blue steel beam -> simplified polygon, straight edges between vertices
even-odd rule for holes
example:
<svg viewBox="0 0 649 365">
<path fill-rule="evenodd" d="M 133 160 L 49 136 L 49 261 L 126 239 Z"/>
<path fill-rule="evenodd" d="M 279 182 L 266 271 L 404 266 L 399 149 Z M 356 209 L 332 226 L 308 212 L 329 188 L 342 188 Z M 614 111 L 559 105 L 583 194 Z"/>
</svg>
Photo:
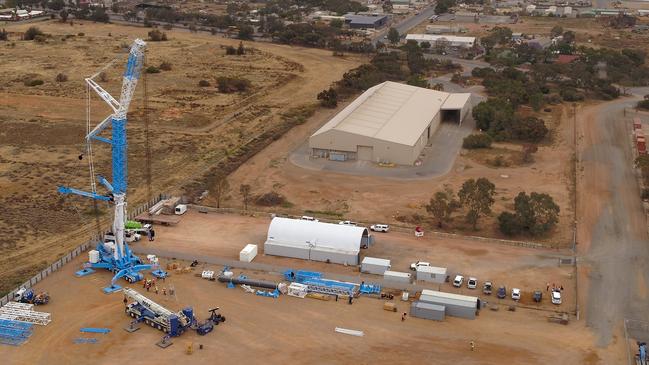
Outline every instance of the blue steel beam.
<svg viewBox="0 0 649 365">
<path fill-rule="evenodd" d="M 82 196 L 94 199 L 105 201 L 111 201 L 112 199 L 111 197 L 102 195 L 96 193 L 88 192 L 72 188 L 61 186 L 58 187 L 58 192 L 64 194 L 73 194 Z"/>
<path fill-rule="evenodd" d="M 112 118 L 112 169 L 113 181 L 112 183 L 115 194 L 125 194 L 127 189 L 127 158 L 126 119 L 122 119 Z"/>
</svg>

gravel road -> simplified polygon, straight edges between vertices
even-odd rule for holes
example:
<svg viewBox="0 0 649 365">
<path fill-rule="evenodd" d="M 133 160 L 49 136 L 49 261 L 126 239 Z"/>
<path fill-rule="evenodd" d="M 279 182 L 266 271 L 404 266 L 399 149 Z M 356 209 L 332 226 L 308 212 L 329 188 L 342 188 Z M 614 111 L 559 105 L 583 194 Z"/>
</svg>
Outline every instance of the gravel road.
<svg viewBox="0 0 649 365">
<path fill-rule="evenodd" d="M 634 105 L 647 90 L 635 89 L 636 95 L 610 102 L 588 107 L 578 112 L 580 169 L 578 179 L 578 252 L 581 270 L 588 279 L 580 284 L 586 294 L 582 299 L 581 308 L 585 311 L 587 324 L 596 332 L 598 346 L 610 345 L 613 335 L 620 329 L 624 318 L 639 319 L 649 318 L 649 307 L 647 295 L 649 251 L 649 244 L 646 221 L 634 170 L 628 121 Z M 626 118 L 623 113 L 626 107 Z"/>
</svg>

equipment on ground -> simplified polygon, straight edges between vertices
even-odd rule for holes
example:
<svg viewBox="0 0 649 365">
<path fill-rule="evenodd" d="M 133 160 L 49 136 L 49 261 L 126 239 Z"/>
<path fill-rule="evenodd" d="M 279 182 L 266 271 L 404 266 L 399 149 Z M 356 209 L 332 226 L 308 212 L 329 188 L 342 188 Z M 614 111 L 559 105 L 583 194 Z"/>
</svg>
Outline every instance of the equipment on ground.
<svg viewBox="0 0 649 365">
<path fill-rule="evenodd" d="M 185 308 L 181 311 L 175 313 L 168 309 L 160 305 L 134 290 L 129 288 L 123 288 L 124 295 L 134 301 L 126 306 L 125 313 L 136 319 L 135 322 L 143 322 L 148 325 L 162 331 L 172 337 L 178 337 L 188 329 L 195 329 L 199 335 L 204 335 L 212 331 L 215 322 L 213 318 L 217 318 L 213 311 L 219 310 L 218 308 L 211 310 L 212 316 L 204 324 L 199 324 L 193 313 L 193 309 L 190 307 Z M 225 317 L 219 322 L 223 322 Z"/>
<path fill-rule="evenodd" d="M 98 242 L 97 249 L 99 256 L 98 262 L 87 264 L 92 268 L 103 268 L 115 273 L 110 286 L 104 289 L 105 293 L 113 292 L 121 288 L 114 283 L 123 276 L 128 282 L 135 282 L 144 278 L 139 271 L 151 269 L 152 265 L 143 264 L 141 260 L 131 252 L 125 239 L 127 176 L 127 137 L 126 132 L 127 114 L 143 65 L 146 43 L 140 39 L 136 39 L 130 49 L 119 101 L 102 88 L 94 79 L 99 76 L 101 72 L 85 79 L 89 94 L 91 88 L 109 105 L 113 113 L 91 130 L 89 122 L 90 118 L 88 113 L 88 129 L 86 137 L 87 152 L 90 172 L 91 186 L 90 192 L 63 186 L 58 187 L 58 191 L 63 194 L 76 194 L 99 201 L 111 202 L 115 205 L 112 231 L 114 235 L 114 242 L 110 241 Z M 99 175 L 95 176 L 92 153 L 92 140 L 110 144 L 112 153 L 112 182 Z M 104 195 L 97 193 L 96 179 L 107 189 L 108 193 Z M 110 125 L 112 130 L 112 135 L 110 139 L 99 135 Z M 88 109 L 89 111 L 89 97 L 88 93 Z"/>
<path fill-rule="evenodd" d="M 636 356 L 636 363 L 639 365 L 649 365 L 649 355 L 646 342 L 637 342 L 639 350 L 638 354 Z"/>
<path fill-rule="evenodd" d="M 337 281 L 323 278 L 322 273 L 309 271 L 298 271 L 288 270 L 284 272 L 285 279 L 306 285 L 309 293 L 318 293 L 330 295 L 349 296 L 353 296 L 359 291 L 359 284 Z"/>
<path fill-rule="evenodd" d="M 32 334 L 32 330 L 33 324 L 17 321 L 16 320 L 0 319 L 0 343 L 15 346 L 20 345 L 26 341 Z"/>
<path fill-rule="evenodd" d="M 556 323 L 566 325 L 569 323 L 569 317 L 567 313 L 556 313 L 548 316 L 547 321 L 548 319 L 548 322 Z"/>
<path fill-rule="evenodd" d="M 50 295 L 46 292 L 42 292 L 36 293 L 31 289 L 21 288 L 14 294 L 14 301 L 22 303 L 25 303 L 37 305 L 43 305 L 48 303 L 50 299 Z"/>
</svg>

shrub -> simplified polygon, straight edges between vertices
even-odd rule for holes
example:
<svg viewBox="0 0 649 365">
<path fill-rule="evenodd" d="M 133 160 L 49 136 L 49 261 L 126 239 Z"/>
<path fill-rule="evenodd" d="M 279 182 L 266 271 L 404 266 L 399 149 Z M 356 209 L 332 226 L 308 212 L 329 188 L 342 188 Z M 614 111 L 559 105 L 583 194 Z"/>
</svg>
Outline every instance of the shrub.
<svg viewBox="0 0 649 365">
<path fill-rule="evenodd" d="M 647 100 L 643 100 L 638 102 L 637 104 L 637 108 L 640 109 L 649 110 L 649 99 Z"/>
<path fill-rule="evenodd" d="M 102 82 L 106 82 L 108 81 L 108 77 L 106 73 L 107 72 L 101 71 L 103 72 L 100 72 L 99 76 L 99 80 Z"/>
<path fill-rule="evenodd" d="M 85 33 L 81 32 L 80 32 L 76 35 L 80 37 L 86 36 L 85 35 Z"/>
<path fill-rule="evenodd" d="M 288 203 L 285 197 L 278 193 L 273 191 L 259 196 L 255 199 L 255 205 L 266 206 L 268 207 L 273 206 L 284 205 Z"/>
<path fill-rule="evenodd" d="M 150 73 L 152 74 L 156 73 L 160 73 L 160 69 L 158 67 L 154 66 L 150 66 L 146 68 L 146 73 Z"/>
<path fill-rule="evenodd" d="M 68 81 L 68 76 L 62 73 L 58 73 L 55 79 L 58 82 L 64 82 Z"/>
<path fill-rule="evenodd" d="M 210 85 L 209 81 L 205 80 L 200 80 L 198 83 L 199 87 L 209 87 Z"/>
<path fill-rule="evenodd" d="M 236 55 L 237 53 L 237 49 L 235 47 L 231 46 L 227 46 L 226 49 L 226 55 Z"/>
<path fill-rule="evenodd" d="M 164 61 L 160 64 L 159 69 L 161 70 L 168 71 L 172 70 L 172 64 L 170 62 Z"/>
<path fill-rule="evenodd" d="M 8 32 L 3 28 L 0 32 L 0 41 L 7 41 L 8 39 Z"/>
<path fill-rule="evenodd" d="M 515 214 L 508 212 L 502 212 L 498 217 L 499 228 L 502 233 L 506 235 L 515 235 L 520 233 L 522 229 L 521 225 Z"/>
<path fill-rule="evenodd" d="M 33 40 L 38 36 L 43 36 L 44 34 L 40 29 L 34 26 L 28 28 L 23 37 L 24 40 Z"/>
<path fill-rule="evenodd" d="M 493 140 L 489 135 L 485 134 L 472 134 L 464 138 L 463 143 L 463 148 L 468 149 L 490 148 Z"/>
<path fill-rule="evenodd" d="M 220 92 L 225 93 L 242 92 L 248 90 L 250 86 L 250 81 L 246 79 L 240 78 L 222 77 L 217 78 L 217 86 Z"/>
<path fill-rule="evenodd" d="M 44 84 L 44 81 L 39 79 L 29 79 L 24 81 L 24 85 L 30 87 L 42 85 Z"/>
<path fill-rule="evenodd" d="M 572 102 L 576 101 L 580 101 L 584 100 L 584 95 L 576 90 L 577 89 L 569 88 L 563 88 L 560 90 L 560 94 L 564 101 Z"/>
<path fill-rule="evenodd" d="M 335 108 L 337 105 L 338 97 L 337 93 L 334 89 L 330 87 L 328 90 L 324 90 L 320 92 L 317 96 L 317 98 L 320 102 L 321 105 L 328 108 Z"/>
<path fill-rule="evenodd" d="M 528 117 L 515 121 L 512 125 L 511 132 L 512 138 L 524 141 L 534 142 L 538 142 L 542 140 L 547 135 L 548 131 L 543 120 L 533 117 Z"/>
<path fill-rule="evenodd" d="M 162 32 L 158 30 L 153 30 L 147 33 L 150 41 L 158 42 L 159 41 L 167 41 L 168 39 L 166 33 Z"/>
</svg>

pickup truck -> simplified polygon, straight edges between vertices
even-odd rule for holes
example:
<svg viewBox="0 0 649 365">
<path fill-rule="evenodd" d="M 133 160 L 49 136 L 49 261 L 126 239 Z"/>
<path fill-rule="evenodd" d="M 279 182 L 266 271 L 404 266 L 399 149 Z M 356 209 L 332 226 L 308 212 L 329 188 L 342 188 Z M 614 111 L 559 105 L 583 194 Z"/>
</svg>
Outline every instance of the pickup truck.
<svg viewBox="0 0 649 365">
<path fill-rule="evenodd" d="M 416 263 L 411 263 L 410 268 L 410 270 L 415 271 L 416 271 L 418 267 L 422 267 L 426 266 L 427 267 L 432 265 L 428 262 L 417 261 Z"/>
</svg>

